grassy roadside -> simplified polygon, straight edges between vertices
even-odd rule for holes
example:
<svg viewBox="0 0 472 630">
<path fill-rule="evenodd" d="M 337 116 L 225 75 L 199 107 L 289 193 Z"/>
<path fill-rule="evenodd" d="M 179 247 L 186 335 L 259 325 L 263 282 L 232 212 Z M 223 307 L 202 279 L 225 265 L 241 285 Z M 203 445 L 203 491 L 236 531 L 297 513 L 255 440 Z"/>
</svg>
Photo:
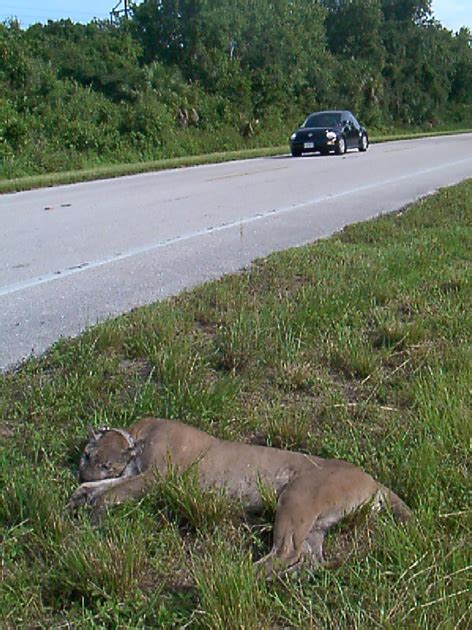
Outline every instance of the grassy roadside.
<svg viewBox="0 0 472 630">
<path fill-rule="evenodd" d="M 48 354 L 0 377 L 0 606 L 3 627 L 179 628 L 450 628 L 468 628 L 467 576 L 470 569 L 470 500 L 467 451 L 472 419 L 472 184 L 471 180 L 430 197 L 395 215 L 352 226 L 329 239 L 260 260 L 248 270 L 95 327 L 76 340 L 59 342 Z M 76 483 L 74 476 L 88 423 L 125 426 L 145 414 L 179 418 L 221 436 L 348 459 L 359 464 L 403 496 L 415 512 L 415 522 L 402 529 L 386 515 L 343 525 L 328 539 L 328 567 L 268 585 L 255 579 L 250 560 L 263 554 L 269 542 L 270 507 L 264 518 L 251 522 L 209 493 L 202 496 L 189 479 L 163 487 L 139 503 L 117 507 L 96 524 L 86 512 L 73 519 L 63 509 Z"/>
<path fill-rule="evenodd" d="M 94 168 L 30 176 L 12 179 L 0 180 L 0 194 L 23 191 L 46 187 L 76 183 L 88 181 L 113 178 L 142 173 L 206 164 L 218 163 L 235 160 L 261 157 L 282 154 L 287 152 L 287 144 L 268 148 L 257 148 L 234 151 L 230 151 L 143 162 L 100 166 Z M 375 135 L 370 138 L 371 143 L 383 142 L 464 133 L 469 133 L 472 129 L 462 129 L 451 131 L 403 133 L 385 135 Z"/>
</svg>

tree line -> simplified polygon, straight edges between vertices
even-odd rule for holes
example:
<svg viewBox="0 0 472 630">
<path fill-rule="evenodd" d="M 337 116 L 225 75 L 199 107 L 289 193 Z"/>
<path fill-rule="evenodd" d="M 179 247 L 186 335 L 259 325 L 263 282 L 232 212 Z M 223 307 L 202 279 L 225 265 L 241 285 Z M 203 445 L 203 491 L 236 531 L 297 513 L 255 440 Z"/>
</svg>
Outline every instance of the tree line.
<svg viewBox="0 0 472 630">
<path fill-rule="evenodd" d="M 144 160 L 285 142 L 290 131 L 312 110 L 328 108 L 350 108 L 368 128 L 380 131 L 403 127 L 469 126 L 472 121 L 472 62 L 471 33 L 465 28 L 455 35 L 432 17 L 431 0 L 234 0 L 147 0 L 132 7 L 130 18 L 116 24 L 98 20 L 84 25 L 65 20 L 36 24 L 24 30 L 15 20 L 0 25 L 0 177 L 7 177 L 116 162 Z"/>
</svg>

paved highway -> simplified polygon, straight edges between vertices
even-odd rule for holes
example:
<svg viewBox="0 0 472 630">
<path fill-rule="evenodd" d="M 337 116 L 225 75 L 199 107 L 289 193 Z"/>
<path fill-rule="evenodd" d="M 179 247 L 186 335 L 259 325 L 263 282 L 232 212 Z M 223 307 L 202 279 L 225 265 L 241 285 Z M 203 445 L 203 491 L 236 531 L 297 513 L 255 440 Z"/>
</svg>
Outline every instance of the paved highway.
<svg viewBox="0 0 472 630">
<path fill-rule="evenodd" d="M 274 251 L 306 243 L 335 232 L 347 224 L 392 211 L 443 186 L 451 185 L 472 176 L 472 134 L 375 144 L 364 155 L 353 151 L 344 156 L 273 157 L 188 168 L 44 189 L 0 196 L 0 369 L 11 367 L 32 353 L 40 354 L 61 336 L 75 336 L 90 325 L 246 266 L 250 261 Z"/>
</svg>

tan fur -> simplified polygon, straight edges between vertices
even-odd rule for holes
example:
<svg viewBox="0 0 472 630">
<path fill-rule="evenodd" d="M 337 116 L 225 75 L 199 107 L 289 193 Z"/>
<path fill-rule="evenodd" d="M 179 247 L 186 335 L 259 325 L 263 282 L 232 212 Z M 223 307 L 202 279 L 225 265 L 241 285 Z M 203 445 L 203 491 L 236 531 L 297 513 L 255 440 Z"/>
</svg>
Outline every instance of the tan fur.
<svg viewBox="0 0 472 630">
<path fill-rule="evenodd" d="M 228 496 L 241 500 L 248 510 L 257 511 L 263 507 L 260 491 L 261 486 L 272 488 L 278 497 L 275 521 L 273 546 L 269 554 L 258 562 L 260 569 L 268 575 L 277 572 L 291 570 L 307 559 L 316 565 L 322 561 L 322 545 L 327 530 L 346 515 L 370 501 L 375 508 L 388 503 L 396 517 L 405 521 L 410 515 L 410 511 L 400 498 L 357 467 L 344 461 L 325 459 L 296 452 L 221 440 L 180 422 L 146 417 L 126 430 L 102 429 L 93 433 L 81 459 L 79 473 L 82 484 L 71 496 L 71 507 L 87 504 L 99 507 L 119 503 L 129 498 L 141 496 L 152 483 L 156 471 L 165 476 L 170 466 L 181 472 L 192 465 L 196 466 L 202 486 L 223 488 Z"/>
</svg>

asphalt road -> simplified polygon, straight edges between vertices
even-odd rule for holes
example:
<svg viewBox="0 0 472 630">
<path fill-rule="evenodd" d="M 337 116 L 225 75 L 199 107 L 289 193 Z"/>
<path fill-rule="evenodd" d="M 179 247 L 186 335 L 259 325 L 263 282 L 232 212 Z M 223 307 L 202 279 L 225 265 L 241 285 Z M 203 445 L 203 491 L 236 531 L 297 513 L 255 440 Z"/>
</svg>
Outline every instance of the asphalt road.
<svg viewBox="0 0 472 630">
<path fill-rule="evenodd" d="M 0 196 L 0 369 L 9 368 L 31 354 L 40 354 L 60 337 L 79 335 L 87 326 L 246 266 L 250 261 L 277 250 L 304 244 L 337 231 L 345 225 L 397 209 L 419 197 L 472 176 L 472 134 L 376 144 L 363 155 L 355 151 L 342 156 L 271 157 L 125 177 Z"/>
</svg>

